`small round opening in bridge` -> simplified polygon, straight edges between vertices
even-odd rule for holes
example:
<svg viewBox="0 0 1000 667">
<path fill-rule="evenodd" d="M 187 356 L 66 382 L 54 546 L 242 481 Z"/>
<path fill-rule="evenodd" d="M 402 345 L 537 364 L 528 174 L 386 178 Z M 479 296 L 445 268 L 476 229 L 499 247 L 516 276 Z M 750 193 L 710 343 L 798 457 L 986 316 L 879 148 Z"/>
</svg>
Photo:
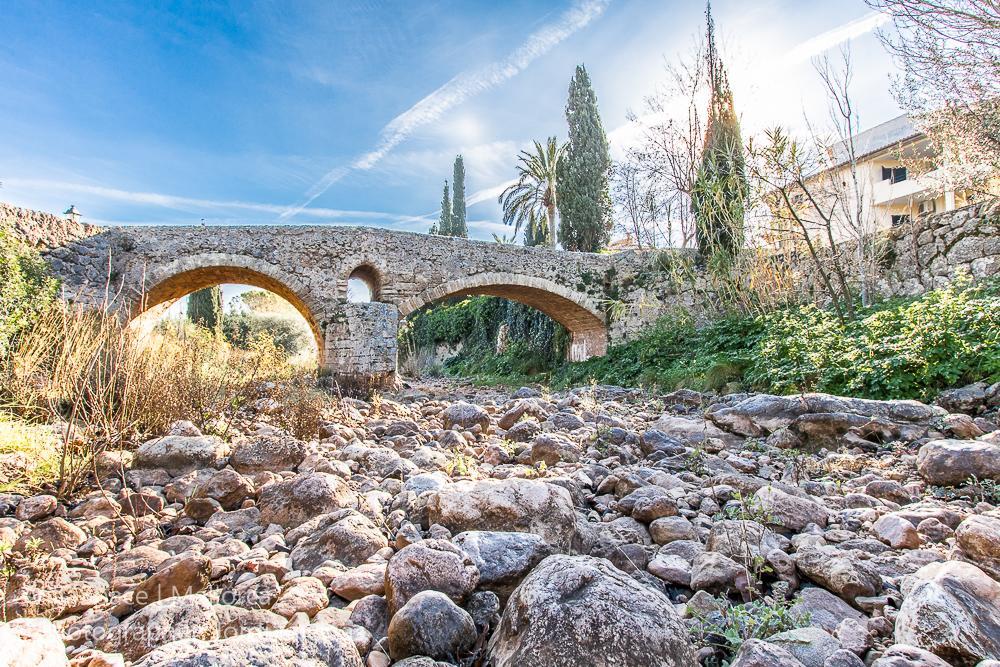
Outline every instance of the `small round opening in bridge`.
<svg viewBox="0 0 1000 667">
<path fill-rule="evenodd" d="M 350 275 L 347 282 L 347 301 L 353 303 L 366 303 L 374 301 L 377 295 L 377 277 L 374 270 L 370 267 L 366 266 L 362 266 L 355 269 Z"/>
</svg>

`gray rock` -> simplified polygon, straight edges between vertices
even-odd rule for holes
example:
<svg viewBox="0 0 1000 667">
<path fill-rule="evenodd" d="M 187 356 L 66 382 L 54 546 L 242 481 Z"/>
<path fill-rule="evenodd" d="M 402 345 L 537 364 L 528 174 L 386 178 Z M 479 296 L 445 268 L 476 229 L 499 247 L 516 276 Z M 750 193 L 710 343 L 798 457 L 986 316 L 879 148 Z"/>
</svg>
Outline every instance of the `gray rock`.
<svg viewBox="0 0 1000 667">
<path fill-rule="evenodd" d="M 794 656 L 781 646 L 758 639 L 748 639 L 742 645 L 730 664 L 730 667 L 803 667 L 801 662 Z"/>
<path fill-rule="evenodd" d="M 801 615 L 809 614 L 811 624 L 832 634 L 844 619 L 850 619 L 860 622 L 866 621 L 866 616 L 854 608 L 837 596 L 822 588 L 810 586 L 802 589 L 790 610 L 792 614 Z"/>
<path fill-rule="evenodd" d="M 358 500 L 356 495 L 341 478 L 327 473 L 315 472 L 299 475 L 283 481 L 266 485 L 260 490 L 258 504 L 264 524 L 275 523 L 287 528 L 294 527 L 314 517 L 341 509 L 357 507 Z"/>
<path fill-rule="evenodd" d="M 389 648 L 391 657 L 396 660 L 419 655 L 442 660 L 455 660 L 467 654 L 475 643 L 477 636 L 475 624 L 470 614 L 456 605 L 448 596 L 436 591 L 427 590 L 416 594 L 397 612 L 392 617 L 388 630 Z"/>
<path fill-rule="evenodd" d="M 523 533 L 492 531 L 467 531 L 453 537 L 452 542 L 469 556 L 479 571 L 479 588 L 496 593 L 502 600 L 506 600 L 514 589 L 535 566 L 552 553 L 552 549 L 540 536 L 529 533 Z"/>
<path fill-rule="evenodd" d="M 988 659 L 1000 659 L 1000 585 L 972 564 L 955 561 L 928 564 L 903 581 L 904 600 L 897 617 L 895 628 L 896 643 L 910 645 L 925 649 L 957 667 L 974 667 L 978 662 Z"/>
<path fill-rule="evenodd" d="M 146 441 L 135 451 L 134 468 L 163 469 L 175 477 L 201 468 L 217 468 L 230 451 L 230 446 L 215 436 L 189 436 L 171 435 Z"/>
<path fill-rule="evenodd" d="M 393 555 L 389 562 L 385 576 L 385 589 L 390 615 L 395 615 L 413 596 L 422 591 L 431 590 L 443 593 L 459 604 L 463 604 L 479 583 L 479 571 L 469 555 L 451 543 L 443 540 L 428 539 L 408 546 Z"/>
<path fill-rule="evenodd" d="M 882 590 L 882 582 L 878 572 L 873 566 L 859 558 L 852 552 L 831 548 L 821 548 L 811 547 L 798 551 L 795 555 L 796 568 L 805 576 L 849 602 L 853 602 L 856 597 L 872 597 Z"/>
<path fill-rule="evenodd" d="M 971 440 L 940 439 L 928 442 L 919 449 L 917 460 L 917 468 L 920 475 L 929 485 L 955 486 L 965 483 L 971 478 L 1000 480 L 1000 446 L 983 441 Z"/>
<path fill-rule="evenodd" d="M 321 665 L 331 667 L 363 667 L 363 662 L 351 638 L 343 631 L 331 625 L 315 624 L 300 628 L 261 632 L 211 641 L 202 641 L 194 639 L 174 642 L 151 652 L 136 667 L 308 667 Z"/>
<path fill-rule="evenodd" d="M 365 516 L 353 510 L 346 509 L 329 513 L 316 518 L 315 523 L 309 522 L 310 533 L 298 541 L 290 555 L 292 562 L 297 569 L 310 571 L 320 566 L 327 560 L 335 560 L 349 567 L 355 567 L 367 561 L 374 553 L 388 545 L 388 540 L 376 526 Z"/>
<path fill-rule="evenodd" d="M 951 665 L 928 651 L 917 647 L 899 644 L 891 646 L 877 659 L 873 662 L 871 667 L 952 667 Z"/>
<path fill-rule="evenodd" d="M 568 550 L 575 534 L 576 516 L 570 493 L 564 488 L 541 481 L 521 479 L 490 480 L 462 481 L 447 486 L 432 494 L 427 502 L 428 522 L 440 524 L 455 533 L 471 530 L 486 530 L 528 532 L 538 534 L 557 549 Z"/>
<path fill-rule="evenodd" d="M 209 600 L 203 594 L 169 598 L 152 603 L 111 629 L 96 645 L 102 650 L 114 653 L 122 653 L 127 660 L 135 661 L 161 645 L 189 638 L 211 640 L 219 637 L 219 621 Z"/>
<path fill-rule="evenodd" d="M 445 429 L 450 429 L 456 426 L 465 429 L 470 429 L 478 424 L 484 433 L 488 430 L 490 423 L 490 417 L 488 412 L 480 406 L 461 401 L 448 406 L 442 413 L 442 421 Z"/>
<path fill-rule="evenodd" d="M 594 655 L 601 655 L 604 667 L 629 667 L 648 664 L 654 655 L 657 667 L 689 667 L 697 663 L 687 632 L 666 596 L 639 583 L 604 560 L 583 556 L 553 555 L 541 562 L 513 593 L 504 611 L 500 624 L 489 643 L 487 657 L 495 667 L 512 667 L 531 664 L 552 667 L 574 667 L 592 663 Z"/>
<path fill-rule="evenodd" d="M 783 632 L 770 636 L 767 641 L 783 648 L 793 655 L 805 667 L 824 667 L 825 661 L 842 648 L 839 642 L 832 636 L 820 628 L 812 627 L 804 627 Z"/>
</svg>

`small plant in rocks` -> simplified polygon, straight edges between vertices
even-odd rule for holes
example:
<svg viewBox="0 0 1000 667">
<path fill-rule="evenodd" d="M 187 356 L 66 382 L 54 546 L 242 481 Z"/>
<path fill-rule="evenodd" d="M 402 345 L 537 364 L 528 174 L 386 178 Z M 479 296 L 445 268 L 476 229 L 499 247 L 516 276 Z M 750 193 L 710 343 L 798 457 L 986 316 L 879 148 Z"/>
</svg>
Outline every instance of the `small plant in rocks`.
<svg viewBox="0 0 1000 667">
<path fill-rule="evenodd" d="M 712 647 L 715 651 L 714 655 L 705 663 L 706 667 L 727 667 L 744 642 L 751 639 L 764 639 L 778 633 L 808 626 L 811 619 L 809 614 L 791 611 L 795 601 L 788 601 L 778 595 L 732 606 L 727 600 L 719 600 L 719 609 L 697 617 L 698 623 L 692 630 L 693 640 L 700 645 Z"/>
</svg>

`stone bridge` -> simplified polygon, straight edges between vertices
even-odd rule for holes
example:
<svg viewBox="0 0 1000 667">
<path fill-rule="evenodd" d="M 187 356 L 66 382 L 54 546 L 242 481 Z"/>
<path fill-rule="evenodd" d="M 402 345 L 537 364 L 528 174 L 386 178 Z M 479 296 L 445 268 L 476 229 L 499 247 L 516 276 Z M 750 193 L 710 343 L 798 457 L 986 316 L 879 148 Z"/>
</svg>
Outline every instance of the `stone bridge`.
<svg viewBox="0 0 1000 667">
<path fill-rule="evenodd" d="M 270 290 L 291 302 L 308 322 L 315 337 L 322 368 L 342 380 L 393 376 L 396 368 L 398 321 L 423 306 L 451 296 L 492 295 L 518 301 L 540 310 L 565 326 L 571 335 L 570 360 L 580 360 L 605 353 L 609 344 L 622 340 L 655 318 L 664 305 L 678 300 L 644 286 L 641 277 L 649 257 L 641 253 L 593 254 L 560 251 L 362 227 L 313 226 L 173 227 L 163 225 L 89 229 L 90 235 L 64 242 L 44 253 L 71 300 L 120 309 L 133 318 L 150 311 L 160 312 L 177 299 L 197 289 L 220 283 L 246 284 Z M 348 301 L 348 280 L 353 277 L 365 280 L 372 292 L 371 302 L 355 303 Z M 644 308 L 621 307 L 642 302 Z"/>
</svg>

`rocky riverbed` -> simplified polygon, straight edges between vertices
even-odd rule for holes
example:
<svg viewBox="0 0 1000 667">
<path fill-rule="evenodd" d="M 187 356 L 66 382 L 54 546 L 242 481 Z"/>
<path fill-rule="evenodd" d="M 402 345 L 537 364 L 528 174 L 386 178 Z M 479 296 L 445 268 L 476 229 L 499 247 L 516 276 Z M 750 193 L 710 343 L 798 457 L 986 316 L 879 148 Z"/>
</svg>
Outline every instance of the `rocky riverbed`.
<svg viewBox="0 0 1000 667">
<path fill-rule="evenodd" d="M 95 490 L 64 505 L 51 496 L 0 495 L 0 537 L 7 581 L 0 635 L 0 665 L 101 667 L 290 666 L 678 667 L 729 664 L 735 667 L 996 667 L 1000 662 L 1000 436 L 997 424 L 1000 386 L 976 385 L 944 393 L 933 406 L 911 401 L 873 401 L 812 394 L 792 396 L 661 394 L 598 385 L 549 395 L 528 387 L 512 393 L 443 383 L 414 385 L 367 402 L 345 399 L 328 416 L 318 441 L 302 442 L 268 424 L 271 402 L 219 438 L 183 422 L 131 452 L 107 452 L 99 459 Z"/>
</svg>

